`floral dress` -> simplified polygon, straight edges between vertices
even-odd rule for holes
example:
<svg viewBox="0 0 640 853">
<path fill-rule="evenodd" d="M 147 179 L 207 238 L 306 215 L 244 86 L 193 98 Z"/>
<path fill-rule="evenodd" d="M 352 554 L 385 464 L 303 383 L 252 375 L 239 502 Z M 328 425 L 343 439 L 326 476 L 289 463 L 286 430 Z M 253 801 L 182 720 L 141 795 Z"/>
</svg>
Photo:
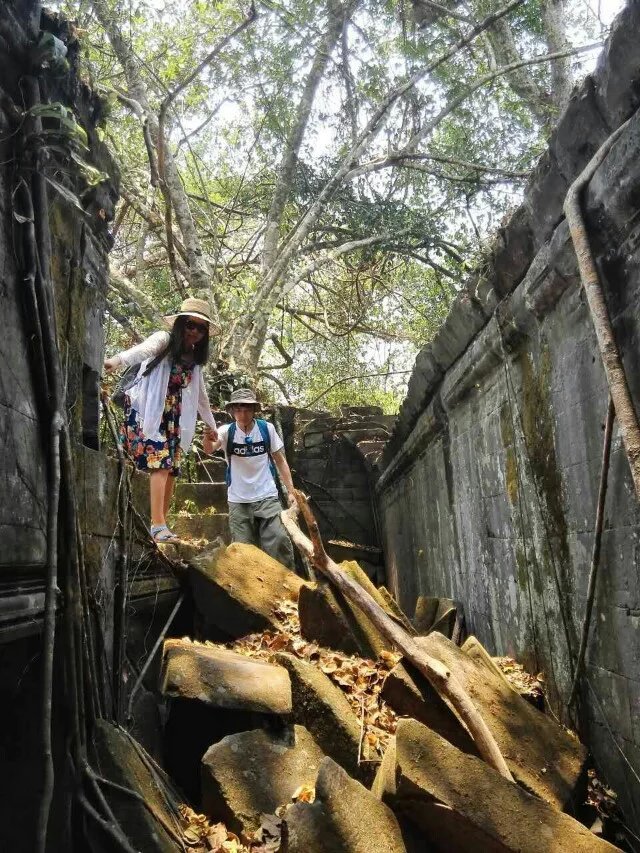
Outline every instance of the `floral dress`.
<svg viewBox="0 0 640 853">
<path fill-rule="evenodd" d="M 125 395 L 124 422 L 120 435 L 120 439 L 125 449 L 139 470 L 148 471 L 167 469 L 174 476 L 179 476 L 182 451 L 180 444 L 180 419 L 182 399 L 182 389 L 188 386 L 192 379 L 194 364 L 178 361 L 172 363 L 163 413 L 159 431 L 166 437 L 164 441 L 152 441 L 144 436 L 137 411 L 131 405 L 129 397 Z"/>
</svg>

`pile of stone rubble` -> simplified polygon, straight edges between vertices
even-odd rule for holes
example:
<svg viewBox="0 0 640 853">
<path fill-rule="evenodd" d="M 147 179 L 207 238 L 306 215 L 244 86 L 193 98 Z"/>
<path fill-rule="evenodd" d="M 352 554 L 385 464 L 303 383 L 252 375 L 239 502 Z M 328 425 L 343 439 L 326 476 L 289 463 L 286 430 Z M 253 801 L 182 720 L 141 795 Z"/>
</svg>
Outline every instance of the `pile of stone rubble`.
<svg viewBox="0 0 640 853">
<path fill-rule="evenodd" d="M 106 789 L 113 812 L 138 851 L 253 851 L 259 853 L 395 853 L 419 851 L 517 851 L 521 853 L 606 851 L 617 849 L 584 826 L 588 753 L 576 738 L 521 696 L 473 636 L 460 647 L 438 630 L 417 638 L 422 648 L 456 674 L 484 718 L 505 759 L 516 784 L 507 781 L 478 757 L 474 742 L 454 711 L 410 665 L 396 655 L 364 614 L 324 583 L 306 582 L 252 546 L 236 544 L 189 557 L 185 577 L 193 596 L 196 614 L 193 637 L 165 640 L 159 688 L 167 699 L 168 776 L 125 731 L 100 722 L 95 735 L 96 759 L 102 774 L 115 784 Z M 373 594 L 382 608 L 405 625 L 410 623 L 386 590 L 377 590 L 354 562 L 341 567 Z M 454 618 L 438 622 L 453 628 Z"/>
</svg>

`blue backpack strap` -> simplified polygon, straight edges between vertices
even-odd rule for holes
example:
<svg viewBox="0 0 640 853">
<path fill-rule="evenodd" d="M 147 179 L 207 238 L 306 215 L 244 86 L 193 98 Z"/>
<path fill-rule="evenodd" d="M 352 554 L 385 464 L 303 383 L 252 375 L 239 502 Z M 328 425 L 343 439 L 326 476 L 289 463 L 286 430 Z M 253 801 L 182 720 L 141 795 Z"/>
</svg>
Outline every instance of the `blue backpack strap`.
<svg viewBox="0 0 640 853">
<path fill-rule="evenodd" d="M 256 423 L 259 429 L 263 441 L 264 441 L 267 453 L 269 456 L 269 467 L 274 480 L 276 479 L 276 469 L 271 454 L 270 436 L 267 421 L 263 419 L 256 419 Z"/>
<path fill-rule="evenodd" d="M 227 435 L 227 451 L 226 455 L 227 459 L 227 468 L 225 476 L 225 481 L 228 487 L 231 483 L 231 464 L 233 440 L 235 436 L 236 428 L 236 424 L 234 420 L 230 425 Z"/>
</svg>

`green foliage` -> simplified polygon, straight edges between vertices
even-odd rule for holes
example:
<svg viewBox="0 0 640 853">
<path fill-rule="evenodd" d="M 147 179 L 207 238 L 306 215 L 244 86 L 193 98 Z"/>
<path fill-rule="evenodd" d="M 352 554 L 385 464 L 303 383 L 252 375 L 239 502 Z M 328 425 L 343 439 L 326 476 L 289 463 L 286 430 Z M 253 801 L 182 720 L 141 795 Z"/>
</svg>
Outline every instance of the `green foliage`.
<svg viewBox="0 0 640 853">
<path fill-rule="evenodd" d="M 308 402 L 334 384 L 320 402 L 330 408 L 344 402 L 379 402 L 389 412 L 397 405 L 416 352 L 434 336 L 469 272 L 482 257 L 483 241 L 521 198 L 524 180 L 466 166 L 472 162 L 518 173 L 531 169 L 548 133 L 534 108 L 505 77 L 465 97 L 470 85 L 497 63 L 486 34 L 442 63 L 394 102 L 378 131 L 352 165 L 362 165 L 398 150 L 437 157 L 389 165 L 338 184 L 327 198 L 318 217 L 281 277 L 281 291 L 264 307 L 269 320 L 265 338 L 275 333 L 295 363 L 281 370 L 282 355 L 268 342 L 259 360 L 297 403 Z M 224 326 L 215 357 L 233 358 L 229 340 L 261 298 L 265 275 L 262 252 L 266 226 L 287 144 L 296 125 L 299 102 L 332 5 L 304 0 L 262 1 L 255 21 L 222 49 L 191 84 L 180 91 L 167 117 L 168 146 L 181 175 L 203 255 L 213 270 L 211 290 Z M 394 87 L 429 64 L 470 28 L 458 19 L 435 16 L 422 30 L 413 26 L 410 1 L 364 0 L 355 5 L 314 97 L 277 228 L 282 251 L 375 112 Z M 114 52 L 86 5 L 62 4 L 89 33 L 82 41 L 81 69 L 108 99 L 105 138 L 119 163 L 124 191 L 113 261 L 163 314 L 173 310 L 182 296 L 167 261 L 164 198 L 159 187 L 150 187 L 148 156 L 139 119 L 115 92 L 132 96 Z M 144 94 L 155 114 L 169 92 L 175 91 L 247 13 L 240 0 L 140 2 L 128 5 L 109 0 L 110 21 L 133 51 Z M 508 18 L 513 48 L 523 57 L 548 51 L 542 0 L 527 0 Z M 140 335 L 152 329 L 131 301 L 112 293 L 113 316 L 124 316 Z M 179 280 L 184 288 L 189 270 L 176 212 L 172 212 Z M 525 70 L 543 95 L 552 92 L 551 68 L 543 64 Z M 476 20 L 498 7 L 494 0 L 474 0 L 458 10 Z M 132 332 L 121 321 L 110 324 L 110 348 L 132 342 Z M 579 34 L 595 27 L 570 6 L 567 24 L 579 23 Z M 379 241 L 340 255 L 340 246 L 377 236 Z M 265 377 L 270 396 L 282 397 L 281 388 Z M 415 137 L 431 120 L 437 123 L 423 140 Z M 445 107 L 458 97 L 462 104 L 445 115 Z M 99 179 L 86 168 L 86 182 Z"/>
</svg>

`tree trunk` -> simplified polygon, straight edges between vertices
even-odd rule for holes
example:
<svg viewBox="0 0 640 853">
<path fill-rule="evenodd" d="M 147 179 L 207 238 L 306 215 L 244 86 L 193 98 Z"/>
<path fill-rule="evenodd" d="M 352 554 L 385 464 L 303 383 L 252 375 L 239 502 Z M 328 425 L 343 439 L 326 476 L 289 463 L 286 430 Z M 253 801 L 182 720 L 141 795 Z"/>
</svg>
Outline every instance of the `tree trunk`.
<svg viewBox="0 0 640 853">
<path fill-rule="evenodd" d="M 564 0 L 546 0 L 543 4 L 543 23 L 548 47 L 550 52 L 557 52 L 567 50 L 571 46 L 566 36 L 566 25 Z M 555 110 L 558 115 L 563 111 L 569 100 L 573 86 L 570 58 L 566 55 L 551 62 L 552 88 L 551 94 Z"/>
<path fill-rule="evenodd" d="M 187 195 L 182 184 L 175 159 L 165 139 L 163 140 L 164 160 L 163 178 L 182 237 L 186 251 L 192 289 L 201 295 L 211 295 L 212 275 L 205 257 L 192 215 Z M 140 74 L 136 60 L 129 46 L 122 35 L 105 0 L 92 0 L 92 5 L 96 15 L 107 35 L 117 57 L 125 73 L 128 89 L 128 95 L 140 105 L 147 123 L 152 142 L 158 149 L 159 129 L 158 118 L 149 103 L 146 88 Z M 210 300 L 212 312 L 217 313 L 214 300 Z"/>
</svg>

